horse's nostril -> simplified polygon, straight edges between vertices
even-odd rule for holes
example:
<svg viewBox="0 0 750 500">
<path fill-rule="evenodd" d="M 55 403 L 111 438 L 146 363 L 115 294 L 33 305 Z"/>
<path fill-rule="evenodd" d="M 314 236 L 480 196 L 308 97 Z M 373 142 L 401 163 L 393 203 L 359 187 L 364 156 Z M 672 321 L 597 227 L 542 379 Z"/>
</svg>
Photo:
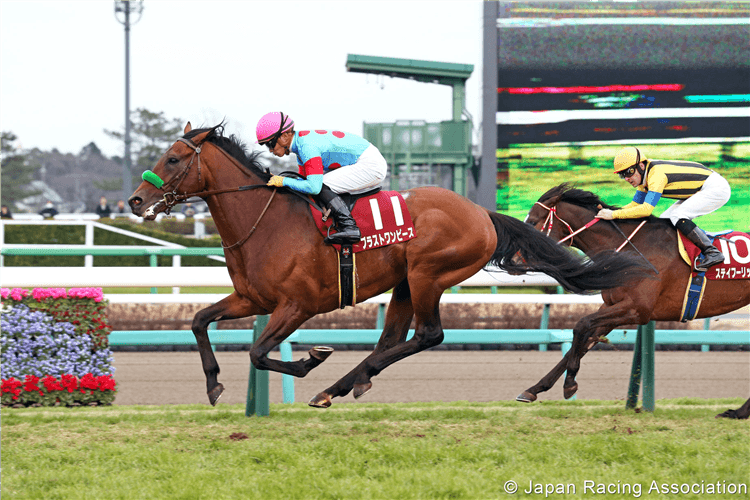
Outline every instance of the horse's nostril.
<svg viewBox="0 0 750 500">
<path fill-rule="evenodd" d="M 129 198 L 128 202 L 131 208 L 133 209 L 141 205 L 142 201 L 143 200 L 139 197 L 134 197 L 136 196 Z"/>
</svg>

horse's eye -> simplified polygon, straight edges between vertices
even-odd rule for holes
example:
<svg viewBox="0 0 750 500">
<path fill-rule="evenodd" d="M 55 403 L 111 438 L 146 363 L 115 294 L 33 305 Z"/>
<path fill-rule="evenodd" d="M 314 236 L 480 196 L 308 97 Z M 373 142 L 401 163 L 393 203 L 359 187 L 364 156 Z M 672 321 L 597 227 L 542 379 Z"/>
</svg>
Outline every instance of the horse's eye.
<svg viewBox="0 0 750 500">
<path fill-rule="evenodd" d="M 179 159 L 174 157 L 169 157 L 167 161 L 168 164 L 174 164 L 179 163 Z"/>
</svg>

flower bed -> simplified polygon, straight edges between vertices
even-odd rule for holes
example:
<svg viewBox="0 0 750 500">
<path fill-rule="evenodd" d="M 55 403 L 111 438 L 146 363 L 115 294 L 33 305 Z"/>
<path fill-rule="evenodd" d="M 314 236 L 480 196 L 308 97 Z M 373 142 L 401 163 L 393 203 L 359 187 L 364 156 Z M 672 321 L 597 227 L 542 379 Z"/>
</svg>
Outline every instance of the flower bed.
<svg viewBox="0 0 750 500">
<path fill-rule="evenodd" d="M 73 375 L 63 375 L 58 378 L 47 374 L 42 378 L 32 375 L 26 375 L 22 381 L 16 378 L 2 379 L 1 394 L 1 401 L 3 406 L 12 406 L 16 405 L 29 406 L 53 406 L 60 405 L 65 406 L 88 405 L 109 405 L 114 401 L 116 389 L 116 381 L 109 375 L 95 376 L 89 373 L 80 378 Z"/>
<path fill-rule="evenodd" d="M 2 405 L 46 405 L 110 404 L 114 399 L 116 385 L 113 377 L 112 357 L 107 337 L 111 329 L 107 322 L 101 288 L 72 288 L 67 290 L 60 288 L 26 290 L 2 288 L 2 321 L 0 339 L 2 370 Z"/>
</svg>

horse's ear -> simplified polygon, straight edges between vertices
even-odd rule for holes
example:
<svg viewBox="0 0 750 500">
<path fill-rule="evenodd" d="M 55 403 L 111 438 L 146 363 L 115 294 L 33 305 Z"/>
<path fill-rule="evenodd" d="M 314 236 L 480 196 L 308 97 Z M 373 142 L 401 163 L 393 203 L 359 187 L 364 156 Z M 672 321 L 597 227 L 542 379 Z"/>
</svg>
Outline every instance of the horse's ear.
<svg viewBox="0 0 750 500">
<path fill-rule="evenodd" d="M 192 138 L 192 142 L 197 145 L 201 144 L 212 135 L 213 131 L 213 129 L 208 129 L 196 135 Z"/>
<path fill-rule="evenodd" d="M 184 129 L 184 134 L 186 134 L 192 130 L 192 127 L 190 121 L 188 121 Z"/>
</svg>

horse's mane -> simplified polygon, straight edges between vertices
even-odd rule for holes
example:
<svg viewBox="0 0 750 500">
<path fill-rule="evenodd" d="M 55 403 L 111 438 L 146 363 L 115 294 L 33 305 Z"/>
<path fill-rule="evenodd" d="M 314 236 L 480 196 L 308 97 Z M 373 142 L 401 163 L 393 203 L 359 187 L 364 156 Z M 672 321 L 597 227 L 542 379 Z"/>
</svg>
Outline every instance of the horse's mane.
<svg viewBox="0 0 750 500">
<path fill-rule="evenodd" d="M 207 136 L 206 141 L 211 143 L 220 148 L 236 160 L 243 166 L 259 177 L 264 181 L 270 180 L 271 174 L 265 171 L 265 170 L 258 160 L 259 152 L 254 152 L 248 153 L 245 143 L 233 134 L 228 137 L 224 136 L 224 128 L 223 123 L 213 127 L 197 129 L 192 130 L 183 136 L 186 139 L 191 139 L 197 135 L 208 131 L 212 132 Z"/>
<path fill-rule="evenodd" d="M 540 204 L 553 198 L 558 197 L 560 202 L 567 202 L 579 206 L 593 210 L 597 210 L 598 205 L 608 209 L 614 210 L 621 207 L 610 205 L 602 201 L 599 196 L 591 192 L 575 188 L 570 183 L 564 183 L 552 188 L 539 198 Z"/>
</svg>

